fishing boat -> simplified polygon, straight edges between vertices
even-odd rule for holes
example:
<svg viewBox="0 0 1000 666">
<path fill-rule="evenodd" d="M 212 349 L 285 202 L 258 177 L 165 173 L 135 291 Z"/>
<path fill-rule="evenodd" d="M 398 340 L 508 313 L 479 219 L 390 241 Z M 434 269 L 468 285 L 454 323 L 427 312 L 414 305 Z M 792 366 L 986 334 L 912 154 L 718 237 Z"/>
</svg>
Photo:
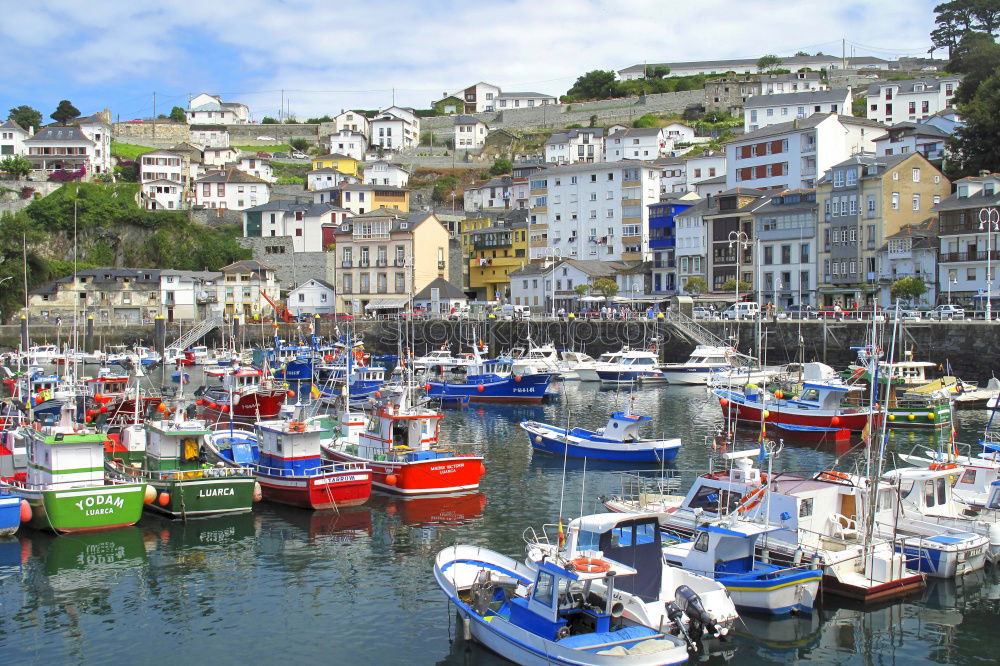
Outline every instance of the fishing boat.
<svg viewBox="0 0 1000 666">
<path fill-rule="evenodd" d="M 0 488 L 26 500 L 31 509 L 27 523 L 33 528 L 63 533 L 84 532 L 128 526 L 138 521 L 144 503 L 156 498 L 154 490 L 144 482 L 106 482 L 103 463 L 105 435 L 74 423 L 71 407 L 65 407 L 58 423 L 54 425 L 20 428 L 27 445 L 27 469 L 0 479 Z"/>
<path fill-rule="evenodd" d="M 246 424 L 230 422 L 228 423 L 219 423 L 209 427 L 211 431 L 203 436 L 203 446 L 209 458 L 230 467 L 256 466 L 260 459 L 260 451 L 256 432 Z"/>
<path fill-rule="evenodd" d="M 281 420 L 260 421 L 255 425 L 261 458 L 255 470 L 265 500 L 308 509 L 326 509 L 360 505 L 368 500 L 372 486 L 372 471 L 363 462 L 331 463 L 321 457 L 321 437 L 323 430 L 317 423 L 309 424 L 297 418 L 289 421 Z M 301 407 L 297 411 L 301 416 Z"/>
<path fill-rule="evenodd" d="M 558 351 L 552 343 L 548 343 L 535 346 L 529 336 L 527 349 L 521 348 L 514 348 L 506 358 L 512 361 L 512 365 L 519 373 L 524 369 L 529 372 L 536 373 L 548 373 L 554 375 L 559 375 L 561 371 L 561 364 Z"/>
<path fill-rule="evenodd" d="M 279 415 L 281 407 L 290 392 L 262 371 L 251 367 L 243 367 L 223 376 L 221 386 L 208 387 L 201 391 L 196 403 L 201 409 L 200 417 L 211 423 L 224 422 L 230 420 L 252 423 L 256 421 L 273 419 Z"/>
<path fill-rule="evenodd" d="M 923 575 L 906 572 L 904 555 L 896 552 L 892 540 L 871 536 L 861 529 L 868 491 L 853 483 L 841 483 L 829 473 L 806 476 L 785 473 L 766 475 L 753 465 L 753 459 L 763 457 L 760 448 L 726 453 L 722 457 L 732 467 L 698 476 L 685 496 L 671 494 L 633 473 L 619 475 L 623 478 L 622 492 L 603 498 L 608 510 L 626 512 L 647 511 L 657 513 L 665 531 L 685 539 L 694 540 L 698 525 L 718 521 L 735 512 L 747 520 L 783 528 L 765 534 L 766 558 L 763 544 L 758 543 L 758 554 L 769 563 L 787 566 L 811 562 L 822 568 L 824 592 L 869 603 L 906 596 L 925 587 Z M 893 490 L 886 484 L 884 493 Z"/>
<path fill-rule="evenodd" d="M 106 463 L 108 475 L 121 481 L 144 481 L 156 490 L 156 500 L 146 505 L 147 509 L 175 519 L 250 511 L 255 497 L 255 481 L 251 467 L 237 467 L 215 466 L 205 463 L 201 450 L 201 440 L 210 433 L 204 421 L 184 418 L 184 409 L 178 408 L 170 418 L 145 422 L 146 444 L 144 460 L 139 464 L 129 464 L 119 458 L 114 458 Z"/>
<path fill-rule="evenodd" d="M 526 564 L 534 570 L 542 561 L 553 561 L 565 566 L 577 559 L 596 560 L 610 559 L 627 562 L 636 569 L 636 575 L 616 581 L 616 590 L 631 595 L 620 597 L 623 604 L 622 615 L 644 625 L 671 627 L 671 634 L 682 630 L 692 639 L 725 637 L 738 621 L 739 617 L 732 599 L 724 586 L 708 577 L 670 565 L 664 556 L 662 537 L 656 514 L 601 513 L 584 516 L 569 520 L 564 533 L 559 524 L 543 525 L 540 533 L 529 527 L 522 535 L 526 543 Z M 679 604 L 701 610 L 690 615 L 673 613 Z M 593 582 L 596 594 L 606 592 L 602 580 Z"/>
<path fill-rule="evenodd" d="M 562 456 L 620 462 L 645 463 L 664 463 L 673 461 L 682 444 L 680 438 L 662 439 L 648 439 L 640 437 L 639 428 L 641 423 L 651 421 L 649 416 L 634 414 L 630 408 L 625 411 L 613 412 L 606 426 L 595 431 L 577 427 L 566 428 L 534 421 L 522 421 L 518 426 L 527 433 L 531 446 L 541 452 Z"/>
<path fill-rule="evenodd" d="M 664 628 L 641 624 L 623 615 L 625 603 L 632 595 L 615 588 L 619 582 L 637 573 L 633 567 L 604 558 L 564 566 L 546 560 L 534 568 L 488 549 L 476 546 L 460 545 L 443 549 L 436 557 L 433 571 L 437 582 L 451 604 L 455 604 L 465 637 L 474 639 L 503 657 L 519 664 L 562 664 L 597 665 L 627 663 L 632 665 L 685 663 L 688 659 L 688 647 L 685 640 L 665 632 Z M 597 580 L 605 585 L 601 594 L 595 589 Z"/>
<path fill-rule="evenodd" d="M 493 360 L 489 361 L 478 361 L 476 365 L 470 367 L 469 373 L 462 382 L 435 381 L 426 381 L 425 390 L 428 397 L 446 402 L 478 402 L 539 404 L 544 399 L 553 376 L 547 373 L 525 374 L 513 374 L 513 361 L 505 360 Z"/>
<path fill-rule="evenodd" d="M 838 381 L 803 381 L 801 395 L 794 398 L 785 396 L 779 389 L 771 393 L 750 383 L 741 389 L 717 388 L 712 391 L 718 399 L 724 414 L 738 420 L 758 423 L 762 422 L 795 426 L 844 429 L 851 431 L 862 431 L 871 418 L 876 425 L 881 421 L 881 414 L 859 400 L 861 387 L 848 385 Z"/>
<path fill-rule="evenodd" d="M 1000 396 L 1000 379 L 992 376 L 984 387 L 973 382 L 957 381 L 952 398 L 956 408 L 967 408 L 987 406 L 992 399 L 995 406 L 997 396 Z"/>
<path fill-rule="evenodd" d="M 22 503 L 27 503 L 21 497 L 12 493 L 8 489 L 0 488 L 0 537 L 13 535 L 18 529 L 21 523 L 22 515 L 28 512 L 28 507 L 22 508 Z M 0 476 L 6 475 L 3 469 L 0 469 Z M 0 458 L 0 467 L 2 467 L 2 458 Z"/>
<path fill-rule="evenodd" d="M 484 457 L 470 453 L 458 453 L 454 449 L 440 446 L 439 435 L 442 412 L 412 405 L 408 391 L 404 392 L 397 403 L 386 400 L 368 420 L 364 414 L 347 411 L 340 417 L 341 435 L 323 448 L 324 456 L 333 461 L 369 466 L 373 475 L 373 485 L 384 491 L 406 495 L 457 493 L 478 489 L 481 478 L 485 473 Z"/>
<path fill-rule="evenodd" d="M 558 367 L 562 379 L 567 380 L 581 380 L 579 370 L 585 368 L 592 368 L 597 361 L 586 353 L 570 350 L 565 350 L 561 352 Z"/>
<path fill-rule="evenodd" d="M 412 364 L 413 368 L 417 370 L 421 370 L 438 372 L 452 370 L 456 370 L 465 371 L 475 360 L 469 355 L 457 356 L 453 356 L 447 346 L 443 344 L 442 349 L 430 350 L 426 355 L 413 359 Z"/>
<path fill-rule="evenodd" d="M 761 537 L 784 528 L 742 520 L 731 515 L 727 520 L 713 524 L 698 526 L 692 540 L 674 540 L 663 548 L 664 558 L 667 563 L 711 578 L 725 586 L 739 610 L 776 615 L 812 612 L 823 574 L 812 564 L 786 566 L 764 561 L 756 556 L 757 546 Z"/>
<path fill-rule="evenodd" d="M 647 350 L 630 350 L 622 351 L 612 362 L 600 365 L 596 368 L 597 375 L 602 384 L 630 384 L 638 382 L 665 381 L 666 377 L 659 366 L 659 359 L 656 352 Z"/>
</svg>

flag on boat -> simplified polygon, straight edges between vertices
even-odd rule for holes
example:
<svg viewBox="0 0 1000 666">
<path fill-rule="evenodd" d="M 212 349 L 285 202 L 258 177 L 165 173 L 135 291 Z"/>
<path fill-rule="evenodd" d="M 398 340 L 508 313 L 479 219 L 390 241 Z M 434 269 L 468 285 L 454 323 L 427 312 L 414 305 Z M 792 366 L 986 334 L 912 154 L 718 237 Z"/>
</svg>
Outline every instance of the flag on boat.
<svg viewBox="0 0 1000 666">
<path fill-rule="evenodd" d="M 558 543 L 559 547 L 565 546 L 565 537 L 562 518 L 560 517 L 558 525 Z"/>
<path fill-rule="evenodd" d="M 863 429 L 861 433 L 861 438 L 866 444 L 870 444 L 871 431 L 870 426 L 870 422 L 866 422 Z"/>
<path fill-rule="evenodd" d="M 319 388 L 315 384 L 311 384 L 310 389 L 310 394 L 313 399 L 317 399 L 321 396 L 321 392 Z"/>
</svg>

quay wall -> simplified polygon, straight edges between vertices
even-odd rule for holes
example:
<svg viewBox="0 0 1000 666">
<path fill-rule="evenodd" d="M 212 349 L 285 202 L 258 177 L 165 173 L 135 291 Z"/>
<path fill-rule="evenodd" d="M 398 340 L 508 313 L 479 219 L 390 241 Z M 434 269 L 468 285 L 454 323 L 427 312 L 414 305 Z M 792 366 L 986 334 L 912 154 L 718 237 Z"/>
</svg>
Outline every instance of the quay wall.
<svg viewBox="0 0 1000 666">
<path fill-rule="evenodd" d="M 418 356 L 446 344 L 455 353 L 467 351 L 473 341 L 484 341 L 493 351 L 528 345 L 529 336 L 534 343 L 554 342 L 555 346 L 580 348 L 593 356 L 628 345 L 647 348 L 655 341 L 664 362 L 684 361 L 695 345 L 669 320 L 594 321 L 466 321 L 424 320 L 411 323 L 388 320 L 360 320 L 353 323 L 354 336 L 362 336 L 369 350 L 382 354 L 395 354 L 400 340 L 408 340 Z M 942 364 L 950 362 L 955 373 L 965 379 L 984 382 L 1000 368 L 1000 325 L 973 322 L 907 323 L 900 333 L 903 351 L 913 350 L 914 358 Z M 800 360 L 800 347 L 806 361 L 824 361 L 835 367 L 842 367 L 857 357 L 851 347 L 864 345 L 871 325 L 859 322 L 787 321 L 769 322 L 762 324 L 766 363 L 779 364 Z M 115 344 L 156 344 L 153 324 L 128 326 L 94 326 L 93 347 Z M 731 324 L 704 322 L 704 327 L 721 338 L 734 340 L 739 351 L 750 352 L 757 346 L 753 323 Z M 51 323 L 32 323 L 30 330 L 33 343 L 65 343 L 71 331 L 65 320 L 60 328 Z M 273 339 L 274 325 L 260 322 L 242 325 L 237 333 L 242 345 L 258 345 Z M 20 325 L 0 325 L 0 349 L 14 349 L 19 345 Z M 279 324 L 279 334 L 286 340 L 308 335 L 308 325 L 303 323 Z M 334 321 L 320 320 L 317 333 L 328 338 L 334 335 Z M 166 344 L 178 337 L 182 330 L 175 322 L 166 325 Z M 217 329 L 207 340 L 207 344 L 218 344 L 223 332 Z M 346 332 L 346 325 L 339 323 L 340 332 Z"/>
</svg>

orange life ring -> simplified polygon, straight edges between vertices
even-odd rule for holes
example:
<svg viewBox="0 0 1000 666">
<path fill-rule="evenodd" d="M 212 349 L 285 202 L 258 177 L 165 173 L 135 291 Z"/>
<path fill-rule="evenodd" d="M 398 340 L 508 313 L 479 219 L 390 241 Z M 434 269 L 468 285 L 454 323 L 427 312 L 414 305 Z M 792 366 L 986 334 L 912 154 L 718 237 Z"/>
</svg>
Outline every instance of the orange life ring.
<svg viewBox="0 0 1000 666">
<path fill-rule="evenodd" d="M 582 557 L 579 557 L 572 560 L 571 563 L 575 570 L 585 573 L 603 573 L 609 571 L 611 567 L 610 563 L 602 559 Z"/>
<path fill-rule="evenodd" d="M 296 422 L 294 421 L 289 423 L 289 427 L 288 428 L 289 432 L 305 432 L 306 426 L 305 422 Z"/>
<path fill-rule="evenodd" d="M 959 466 L 955 463 L 944 463 L 932 462 L 929 466 L 930 470 L 938 470 L 955 469 Z"/>
<path fill-rule="evenodd" d="M 827 470 L 820 473 L 819 477 L 825 477 L 830 480 L 850 481 L 850 475 L 846 473 L 838 471 L 832 470 Z"/>
<path fill-rule="evenodd" d="M 748 494 L 741 502 L 737 509 L 738 513 L 745 513 L 750 511 L 760 504 L 767 486 L 761 485 Z"/>
</svg>

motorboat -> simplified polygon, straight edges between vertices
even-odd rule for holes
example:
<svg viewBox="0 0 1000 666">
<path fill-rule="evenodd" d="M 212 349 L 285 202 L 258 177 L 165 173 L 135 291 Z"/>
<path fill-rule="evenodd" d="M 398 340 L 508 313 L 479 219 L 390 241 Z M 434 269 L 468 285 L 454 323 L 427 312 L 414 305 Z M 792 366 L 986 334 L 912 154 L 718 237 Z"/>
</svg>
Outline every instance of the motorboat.
<svg viewBox="0 0 1000 666">
<path fill-rule="evenodd" d="M 597 373 L 598 368 L 605 367 L 617 363 L 621 352 L 605 352 L 599 356 L 597 360 L 589 363 L 585 362 L 578 363 L 574 369 L 577 376 L 580 381 L 601 381 Z"/>
<path fill-rule="evenodd" d="M 260 420 L 269 420 L 278 416 L 289 391 L 262 371 L 251 367 L 241 367 L 232 372 L 223 376 L 221 386 L 208 387 L 201 391 L 196 403 L 201 409 L 201 417 L 211 424 L 232 420 L 251 423 Z"/>
<path fill-rule="evenodd" d="M 560 360 L 558 366 L 561 377 L 565 380 L 580 380 L 579 370 L 585 368 L 592 368 L 596 362 L 592 357 L 585 353 L 569 350 L 561 351 Z"/>
<path fill-rule="evenodd" d="M 733 348 L 702 345 L 697 345 L 690 354 L 688 359 L 680 363 L 668 363 L 660 366 L 666 380 L 671 384 L 694 385 L 704 385 L 708 384 L 710 374 L 714 372 L 732 369 L 735 365 L 732 359 Z"/>
<path fill-rule="evenodd" d="M 739 620 L 733 601 L 724 586 L 707 577 L 672 565 L 666 561 L 657 514 L 642 514 L 602 513 L 583 516 L 569 520 L 563 531 L 559 524 L 544 524 L 539 532 L 529 526 L 522 535 L 526 544 L 526 564 L 535 570 L 542 561 L 552 561 L 566 565 L 580 558 L 591 560 L 609 559 L 628 563 L 637 570 L 634 576 L 616 581 L 616 590 L 631 593 L 623 602 L 622 615 L 645 625 L 670 627 L 671 634 L 683 629 L 689 637 L 724 637 Z M 694 616 L 672 614 L 671 610 L 678 602 L 697 604 L 703 610 Z M 598 580 L 593 583 L 596 593 L 605 592 L 603 581 Z M 682 626 L 674 626 L 679 619 Z"/>
<path fill-rule="evenodd" d="M 632 595 L 619 589 L 619 582 L 637 574 L 636 568 L 606 558 L 566 565 L 546 560 L 534 568 L 491 550 L 479 546 L 457 545 L 443 549 L 436 557 L 433 570 L 436 581 L 450 603 L 456 607 L 464 635 L 481 643 L 494 652 L 517 664 L 560 664 L 597 665 L 627 663 L 631 665 L 678 664 L 688 661 L 688 646 L 685 640 L 666 632 L 666 627 L 645 625 L 624 615 L 624 610 Z M 598 580 L 605 586 L 599 593 L 595 584 Z"/>
<path fill-rule="evenodd" d="M 596 372 L 602 384 L 631 384 L 639 382 L 665 381 L 665 376 L 659 365 L 659 358 L 656 352 L 647 350 L 633 350 L 629 349 L 620 353 L 614 361 L 597 367 Z"/>
<path fill-rule="evenodd" d="M 555 455 L 606 461 L 661 464 L 673 461 L 682 444 L 680 438 L 660 439 L 641 438 L 639 431 L 640 423 L 652 421 L 649 416 L 633 414 L 630 407 L 627 411 L 614 412 L 609 419 L 607 425 L 597 430 L 589 430 L 577 427 L 567 428 L 535 421 L 522 421 L 518 426 L 527 433 L 531 446 L 538 451 Z"/>
</svg>

